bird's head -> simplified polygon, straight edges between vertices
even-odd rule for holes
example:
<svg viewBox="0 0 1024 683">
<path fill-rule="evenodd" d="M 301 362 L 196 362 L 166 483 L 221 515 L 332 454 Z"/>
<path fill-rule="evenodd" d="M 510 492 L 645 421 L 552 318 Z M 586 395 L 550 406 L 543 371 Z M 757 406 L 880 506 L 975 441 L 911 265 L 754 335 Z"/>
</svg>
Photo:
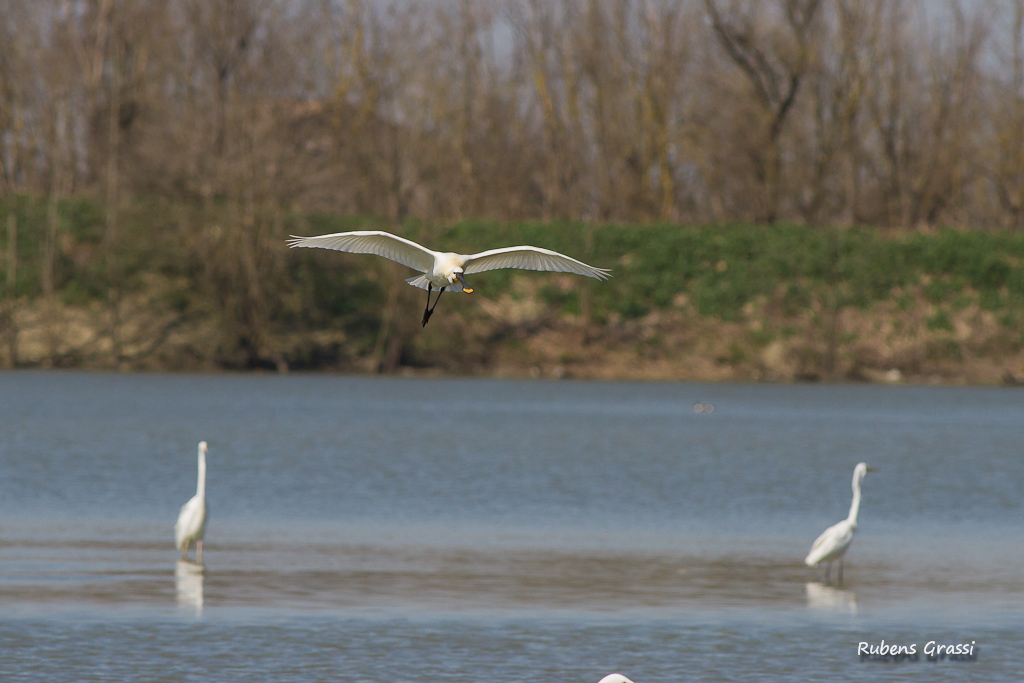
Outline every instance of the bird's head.
<svg viewBox="0 0 1024 683">
<path fill-rule="evenodd" d="M 455 266 L 447 276 L 448 281 L 453 284 L 458 281 L 462 286 L 464 293 L 472 293 L 474 290 L 468 286 L 464 278 L 462 267 Z"/>
<path fill-rule="evenodd" d="M 869 466 L 866 463 L 862 462 L 856 466 L 855 471 L 855 476 L 858 480 L 863 478 L 867 472 L 871 472 L 878 471 L 877 468 Z"/>
<path fill-rule="evenodd" d="M 207 450 L 208 446 L 206 441 L 203 441 L 199 442 L 198 447 L 199 451 L 205 453 Z"/>
</svg>

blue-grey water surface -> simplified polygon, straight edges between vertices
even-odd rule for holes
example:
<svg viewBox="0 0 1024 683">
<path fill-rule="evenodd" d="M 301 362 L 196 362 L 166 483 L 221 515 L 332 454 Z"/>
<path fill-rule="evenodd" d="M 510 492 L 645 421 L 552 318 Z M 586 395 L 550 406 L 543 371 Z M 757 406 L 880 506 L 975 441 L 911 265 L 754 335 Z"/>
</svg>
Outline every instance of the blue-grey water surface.
<svg viewBox="0 0 1024 683">
<path fill-rule="evenodd" d="M 17 372 L 0 374 L 0 681 L 547 681 L 592 683 L 616 670 L 641 683 L 688 681 L 875 680 L 979 681 L 1024 680 L 1024 392 L 1012 389 L 399 379 L 311 376 L 157 375 Z M 852 470 L 859 460 L 880 468 L 866 477 L 858 533 L 847 558 L 844 586 L 828 585 L 801 563 L 816 535 L 849 512 Z M 210 511 L 202 568 L 179 561 L 171 530 L 179 508 L 196 490 L 196 443 L 209 441 L 207 497 Z M 916 646 L 917 658 L 862 662 L 857 644 Z M 927 642 L 975 644 L 974 661 L 928 661 Z M 697 400 L 714 404 L 712 413 L 694 412 Z"/>
</svg>

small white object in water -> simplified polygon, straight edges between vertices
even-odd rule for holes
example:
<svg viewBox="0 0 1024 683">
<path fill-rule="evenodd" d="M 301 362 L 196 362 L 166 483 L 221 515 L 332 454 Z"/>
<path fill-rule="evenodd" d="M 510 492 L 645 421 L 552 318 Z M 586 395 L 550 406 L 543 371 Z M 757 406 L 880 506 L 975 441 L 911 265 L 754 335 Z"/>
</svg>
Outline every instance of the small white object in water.
<svg viewBox="0 0 1024 683">
<path fill-rule="evenodd" d="M 178 560 L 175 569 L 175 584 L 178 606 L 195 608 L 198 613 L 202 610 L 204 598 L 204 570 L 203 566 L 187 560 Z"/>
<path fill-rule="evenodd" d="M 853 614 L 857 614 L 857 605 L 856 596 L 853 591 L 830 586 L 816 582 L 807 582 L 806 587 L 807 604 L 809 608 L 822 610 L 846 612 Z"/>
<path fill-rule="evenodd" d="M 632 680 L 621 674 L 617 673 L 613 673 L 606 676 L 599 681 L 599 683 L 634 683 Z"/>
</svg>

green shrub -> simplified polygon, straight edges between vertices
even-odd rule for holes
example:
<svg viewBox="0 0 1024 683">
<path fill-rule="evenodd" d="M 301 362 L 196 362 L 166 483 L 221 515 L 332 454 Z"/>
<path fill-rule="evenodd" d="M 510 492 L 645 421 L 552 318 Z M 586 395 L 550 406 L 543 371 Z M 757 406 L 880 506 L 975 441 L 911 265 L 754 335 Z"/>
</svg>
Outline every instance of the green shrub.
<svg viewBox="0 0 1024 683">
<path fill-rule="evenodd" d="M 927 319 L 926 324 L 929 329 L 935 331 L 953 331 L 954 327 L 948 313 L 945 309 L 939 308 L 934 314 Z"/>
</svg>

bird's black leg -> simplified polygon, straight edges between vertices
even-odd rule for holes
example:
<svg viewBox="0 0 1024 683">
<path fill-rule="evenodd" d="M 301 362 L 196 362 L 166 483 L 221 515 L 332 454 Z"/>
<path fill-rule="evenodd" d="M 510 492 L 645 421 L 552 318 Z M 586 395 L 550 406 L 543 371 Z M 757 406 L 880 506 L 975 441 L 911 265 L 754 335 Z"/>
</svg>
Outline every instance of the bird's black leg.
<svg viewBox="0 0 1024 683">
<path fill-rule="evenodd" d="M 844 560 L 845 559 L 841 558 L 839 563 L 838 576 L 838 585 L 842 587 L 843 581 L 843 574 Z"/>
<path fill-rule="evenodd" d="M 430 309 L 430 296 L 432 289 L 432 284 L 428 282 L 427 295 L 427 301 L 422 320 L 422 326 L 426 325 L 432 312 Z"/>
<path fill-rule="evenodd" d="M 445 291 L 446 287 L 442 287 L 439 291 L 438 296 L 435 300 L 433 305 L 430 310 L 431 314 L 432 314 L 438 303 L 443 292 Z"/>
<path fill-rule="evenodd" d="M 430 300 L 431 284 L 428 282 L 428 287 L 427 308 L 425 309 L 422 322 L 422 326 L 426 325 L 438 302 L 446 287 L 441 287 L 438 296 L 435 300 L 433 306 L 430 306 Z"/>
<path fill-rule="evenodd" d="M 832 562 L 828 561 L 826 565 L 826 569 L 825 582 L 826 584 L 830 583 L 830 577 Z"/>
</svg>

